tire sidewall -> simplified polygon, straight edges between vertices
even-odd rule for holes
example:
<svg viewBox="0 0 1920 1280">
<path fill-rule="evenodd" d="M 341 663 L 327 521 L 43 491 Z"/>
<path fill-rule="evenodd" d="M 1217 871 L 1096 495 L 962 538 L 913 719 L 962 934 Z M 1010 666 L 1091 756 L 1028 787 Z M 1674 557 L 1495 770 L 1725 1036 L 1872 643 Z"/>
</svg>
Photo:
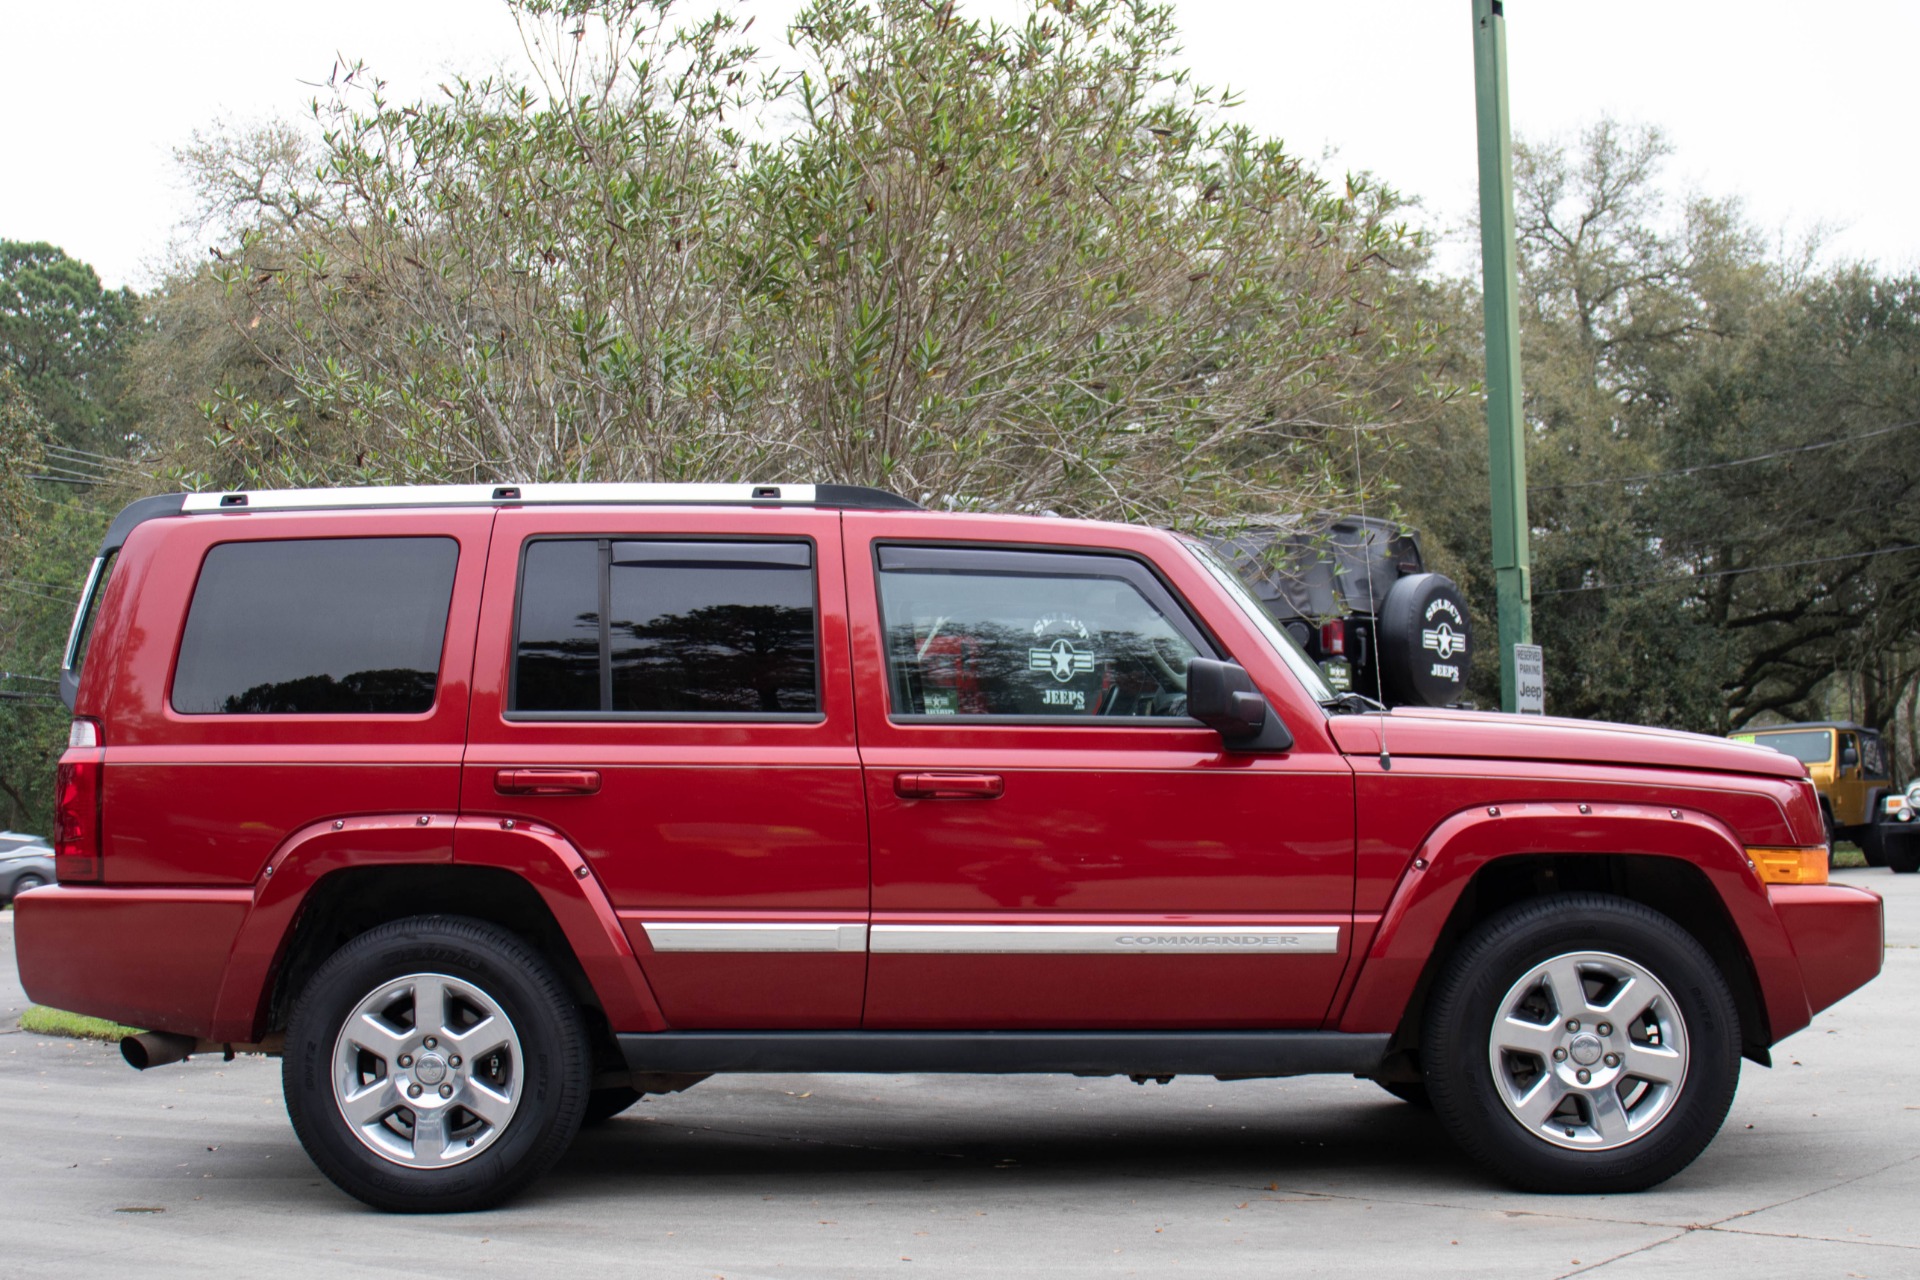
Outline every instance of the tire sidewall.
<svg viewBox="0 0 1920 1280">
<path fill-rule="evenodd" d="M 589 1056 L 580 1017 L 563 983 L 539 955 L 512 934 L 483 922 L 455 917 L 422 917 L 383 926 L 349 942 L 317 970 L 302 992 L 291 1016 L 283 1065 L 283 1086 L 289 1115 L 301 1141 L 322 1171 L 342 1189 L 374 1207 L 403 1212 L 461 1212 L 495 1204 L 549 1168 L 577 1134 L 586 1105 Z M 504 1132 L 485 1151 L 465 1162 L 439 1169 L 414 1169 L 385 1160 L 359 1140 L 340 1113 L 332 1085 L 334 1050 L 344 1020 L 371 991 L 401 975 L 418 972 L 442 973 L 472 984 L 497 1004 L 520 1038 L 523 1080 L 520 1101 Z"/>
<path fill-rule="evenodd" d="M 1435 1109 L 1452 1136 L 1472 1156 L 1522 1190 L 1557 1193 L 1595 1193 L 1640 1190 L 1665 1180 L 1691 1162 L 1715 1136 L 1730 1106 L 1738 1078 L 1740 1037 L 1736 1010 L 1724 980 L 1702 947 L 1670 920 L 1632 902 L 1602 895 L 1568 895 L 1520 905 L 1489 920 L 1469 938 L 1445 970 L 1428 1007 L 1422 1054 Z M 1615 1149 L 1582 1152 L 1555 1146 L 1527 1131 L 1501 1100 L 1488 1054 L 1489 1038 L 1501 1002 L 1514 983 L 1536 965 L 1554 956 L 1583 951 L 1609 952 L 1633 961 L 1658 978 L 1673 998 L 1686 1029 L 1690 1063 L 1671 1111 L 1649 1132 Z"/>
</svg>

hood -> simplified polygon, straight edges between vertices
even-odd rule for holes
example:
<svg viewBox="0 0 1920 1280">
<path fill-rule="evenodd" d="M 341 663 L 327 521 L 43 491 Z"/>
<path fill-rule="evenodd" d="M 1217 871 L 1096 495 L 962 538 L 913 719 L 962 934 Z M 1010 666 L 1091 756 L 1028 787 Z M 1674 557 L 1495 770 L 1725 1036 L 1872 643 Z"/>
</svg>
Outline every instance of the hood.
<svg viewBox="0 0 1920 1280">
<path fill-rule="evenodd" d="M 1802 763 L 1773 749 L 1700 734 L 1621 724 L 1501 713 L 1403 707 L 1384 715 L 1334 716 L 1327 724 L 1337 746 L 1348 754 L 1378 754 L 1383 723 L 1388 751 L 1394 756 L 1565 762 L 1689 769 L 1790 778 L 1807 777 Z"/>
</svg>

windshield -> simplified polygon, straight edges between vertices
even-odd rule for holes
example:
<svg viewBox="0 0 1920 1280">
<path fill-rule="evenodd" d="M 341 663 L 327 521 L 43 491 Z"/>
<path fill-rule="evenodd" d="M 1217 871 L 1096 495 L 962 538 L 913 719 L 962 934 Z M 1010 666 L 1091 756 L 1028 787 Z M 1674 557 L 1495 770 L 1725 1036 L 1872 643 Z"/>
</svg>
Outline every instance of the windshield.
<svg viewBox="0 0 1920 1280">
<path fill-rule="evenodd" d="M 1826 763 L 1833 755 L 1833 734 L 1826 730 L 1814 730 L 1738 735 L 1737 740 L 1744 740 L 1779 751 L 1807 764 Z"/>
<path fill-rule="evenodd" d="M 1206 545 L 1196 540 L 1181 538 L 1186 547 L 1235 601 L 1242 611 L 1262 634 L 1316 701 L 1324 703 L 1333 701 L 1337 696 L 1328 684 L 1319 668 L 1272 616 L 1228 565 Z"/>
</svg>

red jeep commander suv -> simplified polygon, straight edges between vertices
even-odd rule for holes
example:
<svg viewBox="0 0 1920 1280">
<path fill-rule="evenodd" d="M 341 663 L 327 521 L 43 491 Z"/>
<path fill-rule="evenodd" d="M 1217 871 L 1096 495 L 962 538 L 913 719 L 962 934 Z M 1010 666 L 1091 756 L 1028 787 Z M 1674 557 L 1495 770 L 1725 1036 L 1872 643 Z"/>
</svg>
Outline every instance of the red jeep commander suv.
<svg viewBox="0 0 1920 1280">
<path fill-rule="evenodd" d="M 1168 531 L 1046 518 L 947 514 L 851 486 L 523 485 L 169 495 L 135 502 L 111 526 L 77 613 L 62 688 L 76 718 L 59 770 L 58 883 L 18 902 L 18 966 L 35 1001 L 153 1029 L 122 1046 L 136 1067 L 223 1047 L 280 1054 L 292 1125 L 319 1168 L 350 1194 L 389 1210 L 467 1209 L 496 1202 L 549 1168 L 585 1123 L 718 1072 L 1041 1072 L 1242 1078 L 1352 1072 L 1433 1107 L 1468 1153 L 1522 1188 L 1627 1191 L 1665 1180 L 1704 1149 L 1728 1112 L 1739 1068 L 1879 971 L 1880 899 L 1827 881 L 1821 811 L 1800 763 L 1768 749 L 1649 729 L 1454 711 L 1396 710 L 1337 693 L 1206 544 Z"/>
</svg>

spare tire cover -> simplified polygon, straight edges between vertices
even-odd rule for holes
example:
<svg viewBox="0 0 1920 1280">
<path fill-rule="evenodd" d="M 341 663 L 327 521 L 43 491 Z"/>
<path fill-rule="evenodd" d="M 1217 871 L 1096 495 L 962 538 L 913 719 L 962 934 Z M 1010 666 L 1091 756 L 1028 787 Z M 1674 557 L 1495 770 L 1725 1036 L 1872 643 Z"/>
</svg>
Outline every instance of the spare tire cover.
<svg viewBox="0 0 1920 1280">
<path fill-rule="evenodd" d="M 1388 592 L 1378 617 L 1379 665 L 1384 686 L 1392 704 L 1442 706 L 1460 700 L 1469 670 L 1471 626 L 1462 591 L 1443 574 L 1429 572 L 1402 577 Z"/>
</svg>

